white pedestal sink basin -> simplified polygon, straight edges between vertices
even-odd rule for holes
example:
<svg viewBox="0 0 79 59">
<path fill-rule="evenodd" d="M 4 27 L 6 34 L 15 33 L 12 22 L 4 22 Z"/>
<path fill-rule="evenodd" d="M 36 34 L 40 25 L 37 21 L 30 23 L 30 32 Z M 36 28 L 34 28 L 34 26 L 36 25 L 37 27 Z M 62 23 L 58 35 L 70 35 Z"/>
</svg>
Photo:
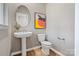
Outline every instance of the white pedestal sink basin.
<svg viewBox="0 0 79 59">
<path fill-rule="evenodd" d="M 19 38 L 21 38 L 22 44 L 22 56 L 26 56 L 26 37 L 28 37 L 32 35 L 32 32 L 15 32 L 14 35 L 14 37 Z"/>
</svg>

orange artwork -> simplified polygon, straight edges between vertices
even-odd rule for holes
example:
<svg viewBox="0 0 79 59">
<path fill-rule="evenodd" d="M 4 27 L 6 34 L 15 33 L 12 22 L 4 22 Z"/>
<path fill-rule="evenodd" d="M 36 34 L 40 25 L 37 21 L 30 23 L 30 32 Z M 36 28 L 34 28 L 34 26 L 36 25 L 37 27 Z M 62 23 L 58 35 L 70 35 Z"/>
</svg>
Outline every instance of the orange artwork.
<svg viewBox="0 0 79 59">
<path fill-rule="evenodd" d="M 45 14 L 37 13 L 35 13 L 35 28 L 41 29 L 46 27 L 46 18 Z"/>
</svg>

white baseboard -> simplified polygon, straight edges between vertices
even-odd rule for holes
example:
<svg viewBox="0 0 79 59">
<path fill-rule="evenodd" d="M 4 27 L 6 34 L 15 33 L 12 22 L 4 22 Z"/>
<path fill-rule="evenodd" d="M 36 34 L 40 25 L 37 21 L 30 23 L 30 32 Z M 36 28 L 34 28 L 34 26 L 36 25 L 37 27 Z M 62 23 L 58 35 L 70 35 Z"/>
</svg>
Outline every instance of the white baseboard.
<svg viewBox="0 0 79 59">
<path fill-rule="evenodd" d="M 55 49 L 51 48 L 49 48 L 57 54 L 57 55 L 61 56 L 65 56 L 65 55 Z M 34 49 L 40 48 L 42 46 L 37 46 L 32 48 L 26 49 L 26 51 L 30 51 Z M 12 52 L 11 56 L 18 54 L 22 53 L 20 52 L 22 51 L 15 51 L 17 52 Z M 42 51 L 46 56 L 46 54 L 42 49 Z"/>
<path fill-rule="evenodd" d="M 26 51 L 30 51 L 34 49 L 40 48 L 42 46 L 37 46 L 32 48 L 26 49 Z M 13 52 L 12 51 L 11 56 L 18 54 L 22 53 L 20 52 L 22 51 L 15 51 L 17 52 Z"/>
<path fill-rule="evenodd" d="M 53 48 L 50 48 L 51 50 L 55 52 L 58 56 L 65 56 L 65 55 Z"/>
<path fill-rule="evenodd" d="M 44 53 L 44 56 L 48 56 L 48 55 L 42 48 L 42 52 Z"/>
</svg>

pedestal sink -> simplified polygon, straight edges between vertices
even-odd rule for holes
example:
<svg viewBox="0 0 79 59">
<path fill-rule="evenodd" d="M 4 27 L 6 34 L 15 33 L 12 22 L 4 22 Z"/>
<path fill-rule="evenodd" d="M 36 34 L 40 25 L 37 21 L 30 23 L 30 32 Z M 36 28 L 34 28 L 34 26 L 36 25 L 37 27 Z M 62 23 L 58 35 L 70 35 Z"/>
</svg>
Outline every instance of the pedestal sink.
<svg viewBox="0 0 79 59">
<path fill-rule="evenodd" d="M 22 44 L 22 56 L 26 56 L 26 37 L 28 37 L 32 35 L 32 32 L 15 32 L 14 35 L 14 37 L 19 38 L 21 38 Z"/>
</svg>

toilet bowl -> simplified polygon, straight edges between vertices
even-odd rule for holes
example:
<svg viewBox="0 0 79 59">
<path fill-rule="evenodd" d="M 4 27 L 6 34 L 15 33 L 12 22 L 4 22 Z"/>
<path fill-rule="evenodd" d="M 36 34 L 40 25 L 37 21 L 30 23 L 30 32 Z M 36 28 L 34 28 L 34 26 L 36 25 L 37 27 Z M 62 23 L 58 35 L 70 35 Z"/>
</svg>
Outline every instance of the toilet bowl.
<svg viewBox="0 0 79 59">
<path fill-rule="evenodd" d="M 49 50 L 51 47 L 52 43 L 47 41 L 45 41 L 45 34 L 38 34 L 38 39 L 41 44 L 43 52 L 47 55 L 49 55 Z"/>
</svg>

